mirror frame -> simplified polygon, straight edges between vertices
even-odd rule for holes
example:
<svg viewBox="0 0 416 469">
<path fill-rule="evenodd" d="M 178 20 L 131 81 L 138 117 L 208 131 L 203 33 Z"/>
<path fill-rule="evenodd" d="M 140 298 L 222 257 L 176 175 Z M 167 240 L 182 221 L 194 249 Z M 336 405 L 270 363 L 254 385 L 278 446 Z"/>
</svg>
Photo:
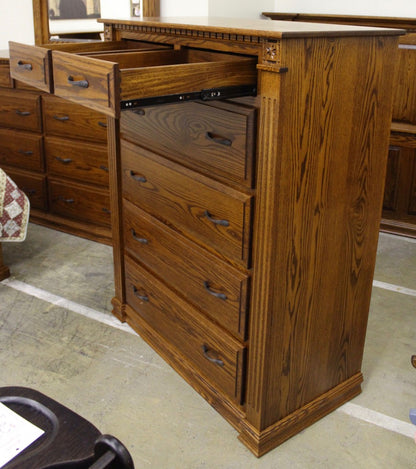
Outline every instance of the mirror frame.
<svg viewBox="0 0 416 469">
<path fill-rule="evenodd" d="M 32 0 L 33 8 L 33 18 L 34 26 L 35 44 L 38 45 L 45 44 L 50 42 L 49 17 L 48 12 L 48 0 Z M 143 16 L 145 17 L 160 16 L 160 0 L 141 0 L 142 2 Z"/>
</svg>

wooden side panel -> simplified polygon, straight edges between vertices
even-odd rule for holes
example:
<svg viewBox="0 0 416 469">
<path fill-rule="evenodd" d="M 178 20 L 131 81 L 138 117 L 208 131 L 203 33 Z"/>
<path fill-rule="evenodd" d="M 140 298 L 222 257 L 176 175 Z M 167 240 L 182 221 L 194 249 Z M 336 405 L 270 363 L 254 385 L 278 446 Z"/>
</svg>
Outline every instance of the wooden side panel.
<svg viewBox="0 0 416 469">
<path fill-rule="evenodd" d="M 395 90 L 393 104 L 393 120 L 402 121 L 414 124 L 416 124 L 416 53 L 415 46 L 410 44 L 400 44 L 399 51 L 399 64 L 396 83 L 394 88 Z"/>
<path fill-rule="evenodd" d="M 389 158 L 383 207 L 383 223 L 388 223 L 388 220 L 394 220 L 398 223 L 416 223 L 416 134 L 393 132 L 390 139 L 391 145 L 389 153 Z"/>
<path fill-rule="evenodd" d="M 255 210 L 253 295 L 250 316 L 250 346 L 247 400 L 247 418 L 260 432 L 275 423 L 276 435 L 282 432 L 277 422 L 344 382 L 359 376 L 366 328 L 382 203 L 392 98 L 392 78 L 395 72 L 397 39 L 377 38 L 318 39 L 284 40 L 281 51 L 281 66 L 289 68 L 282 76 L 272 71 L 260 71 L 260 87 L 262 96 L 258 164 L 258 192 Z M 342 397 L 338 393 L 325 403 L 327 409 L 333 409 L 359 390 L 359 378 Z M 317 415 L 312 412 L 302 423 L 303 428 L 313 422 Z"/>
</svg>

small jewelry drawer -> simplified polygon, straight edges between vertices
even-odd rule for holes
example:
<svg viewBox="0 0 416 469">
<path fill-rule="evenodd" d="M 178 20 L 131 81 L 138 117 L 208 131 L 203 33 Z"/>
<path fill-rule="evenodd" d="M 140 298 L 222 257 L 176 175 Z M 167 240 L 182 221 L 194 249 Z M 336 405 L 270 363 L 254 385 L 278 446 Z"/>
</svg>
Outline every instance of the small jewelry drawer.
<svg viewBox="0 0 416 469">
<path fill-rule="evenodd" d="M 191 168 L 202 172 L 249 186 L 253 184 L 256 109 L 240 105 L 229 102 L 214 101 L 209 103 L 193 102 L 160 106 L 152 106 L 132 111 L 126 111 L 121 114 L 121 137 L 179 162 Z"/>
<path fill-rule="evenodd" d="M 250 230 L 252 197 L 235 190 L 149 152 L 126 141 L 121 141 L 122 165 L 122 186 L 123 196 L 141 208 L 173 226 L 196 241 L 245 266 L 249 264 L 250 246 Z"/>
<path fill-rule="evenodd" d="M 93 184 L 98 184 L 108 188 L 109 180 L 108 155 L 106 145 L 90 144 L 85 142 L 54 137 L 45 137 L 45 150 L 48 173 L 54 175 L 62 176 Z"/>
<path fill-rule="evenodd" d="M 14 90 L 0 89 L 0 125 L 6 127 L 41 132 L 42 128 L 40 104 L 40 94 L 21 90 L 19 91 Z"/>
<path fill-rule="evenodd" d="M 91 140 L 95 142 L 99 141 L 105 143 L 107 140 L 107 119 L 105 115 L 80 105 L 75 104 L 53 95 L 44 95 L 42 98 L 42 103 L 44 123 L 44 129 L 47 135 L 54 135 L 72 138 L 76 136 L 77 138 Z"/>
<path fill-rule="evenodd" d="M 24 131 L 5 129 L 0 129 L 0 164 L 5 165 L 11 165 L 23 169 L 38 171 L 44 171 L 43 148 L 43 139 L 41 135 Z"/>
<path fill-rule="evenodd" d="M 200 309 L 216 322 L 241 339 L 245 340 L 247 326 L 249 283 L 248 275 L 234 268 L 216 256 L 199 247 L 137 207 L 124 199 L 123 205 L 124 235 L 124 243 L 127 253 L 142 263 L 179 294 Z"/>
<path fill-rule="evenodd" d="M 111 222 L 110 217 L 110 203 L 108 191 L 89 187 L 79 184 L 71 183 L 50 177 L 48 182 L 49 188 L 50 208 L 51 212 L 62 216 L 103 226 L 110 226 Z"/>
<path fill-rule="evenodd" d="M 243 398 L 243 384 L 245 364 L 245 348 L 242 344 L 206 318 L 167 288 L 160 282 L 132 260 L 125 257 L 127 304 L 131 306 L 160 336 L 172 346 L 204 376 L 212 385 L 235 401 L 240 404 Z"/>
</svg>

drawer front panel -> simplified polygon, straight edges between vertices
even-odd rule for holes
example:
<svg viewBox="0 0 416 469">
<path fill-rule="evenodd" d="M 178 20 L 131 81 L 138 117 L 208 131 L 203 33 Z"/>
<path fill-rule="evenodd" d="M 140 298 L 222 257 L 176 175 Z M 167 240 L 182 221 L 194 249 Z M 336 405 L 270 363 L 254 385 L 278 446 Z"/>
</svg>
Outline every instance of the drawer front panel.
<svg viewBox="0 0 416 469">
<path fill-rule="evenodd" d="M 82 142 L 52 137 L 45 137 L 45 147 L 47 166 L 49 174 L 57 175 L 79 180 L 85 182 L 102 185 L 108 187 L 109 181 L 107 149 L 105 145 L 95 145 Z"/>
<path fill-rule="evenodd" d="M 144 264 L 166 283 L 221 325 L 235 335 L 244 340 L 246 336 L 246 331 L 248 300 L 248 279 L 246 275 L 206 251 L 201 249 L 132 204 L 124 200 L 123 207 L 124 234 L 125 248 L 130 255 Z"/>
<path fill-rule="evenodd" d="M 53 63 L 54 91 L 56 95 L 99 111 L 103 112 L 108 115 L 117 117 L 119 114 L 119 104 L 120 100 L 119 93 L 119 81 L 118 64 L 84 56 L 78 56 L 59 51 L 52 51 Z"/>
<path fill-rule="evenodd" d="M 207 245 L 229 258 L 247 266 L 249 259 L 251 204 L 251 197 L 236 191 L 163 159 L 127 142 L 122 141 L 122 184 L 124 197 L 159 218 L 171 224 L 194 239 Z"/>
<path fill-rule="evenodd" d="M 44 167 L 43 154 L 43 139 L 40 135 L 22 131 L 17 131 L 6 129 L 0 129 L 0 164 L 11 165 L 23 169 L 38 171 L 43 171 Z"/>
<path fill-rule="evenodd" d="M 8 127 L 41 132 L 42 128 L 41 123 L 40 100 L 40 95 L 33 93 L 23 91 L 7 90 L 0 90 L 0 125 Z"/>
<path fill-rule="evenodd" d="M 51 212 L 62 216 L 84 221 L 95 224 L 105 226 L 110 226 L 111 222 L 110 217 L 110 204 L 108 192 L 96 190 L 77 184 L 71 184 L 55 179 L 49 178 L 49 188 L 50 206 Z"/>
<path fill-rule="evenodd" d="M 156 152 L 174 159 L 196 169 L 251 186 L 253 181 L 253 170 L 255 110 L 229 103 L 222 103 L 206 105 L 198 102 L 148 107 L 134 111 L 126 111 L 121 114 L 121 127 L 122 137 Z"/>
<path fill-rule="evenodd" d="M 107 138 L 107 127 L 106 116 L 87 108 L 64 100 L 51 95 L 45 95 L 42 99 L 45 133 L 71 138 L 73 137 L 95 141 L 106 142 Z"/>
<path fill-rule="evenodd" d="M 29 198 L 31 208 L 45 211 L 48 209 L 48 205 L 46 187 L 46 176 L 11 170 L 7 168 L 7 173 L 17 185 Z"/>
<path fill-rule="evenodd" d="M 50 51 L 42 47 L 11 42 L 9 43 L 10 59 L 10 73 L 12 77 L 36 88 L 48 92 L 52 92 L 51 69 L 51 60 Z"/>
<path fill-rule="evenodd" d="M 227 334 L 181 299 L 177 297 L 160 282 L 127 257 L 125 261 L 126 273 L 126 287 L 127 303 L 165 339 L 179 351 L 203 375 L 218 389 L 240 404 L 242 398 L 245 347 Z"/>
</svg>

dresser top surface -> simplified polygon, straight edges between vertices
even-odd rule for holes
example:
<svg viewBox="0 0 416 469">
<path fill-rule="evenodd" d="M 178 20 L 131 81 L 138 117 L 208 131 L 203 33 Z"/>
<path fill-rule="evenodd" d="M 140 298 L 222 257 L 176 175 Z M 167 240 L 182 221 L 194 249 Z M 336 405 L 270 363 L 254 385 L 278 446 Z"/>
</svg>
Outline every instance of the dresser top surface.
<svg viewBox="0 0 416 469">
<path fill-rule="evenodd" d="M 386 35 L 395 35 L 404 34 L 402 30 L 384 28 L 342 25 L 285 21 L 274 21 L 263 19 L 244 19 L 212 17 L 169 17 L 139 18 L 131 17 L 112 19 L 101 19 L 97 21 L 109 24 L 123 26 L 135 26 L 139 28 L 144 26 L 157 28 L 178 29 L 191 32 L 223 33 L 271 38 L 325 36 L 363 36 Z"/>
</svg>

